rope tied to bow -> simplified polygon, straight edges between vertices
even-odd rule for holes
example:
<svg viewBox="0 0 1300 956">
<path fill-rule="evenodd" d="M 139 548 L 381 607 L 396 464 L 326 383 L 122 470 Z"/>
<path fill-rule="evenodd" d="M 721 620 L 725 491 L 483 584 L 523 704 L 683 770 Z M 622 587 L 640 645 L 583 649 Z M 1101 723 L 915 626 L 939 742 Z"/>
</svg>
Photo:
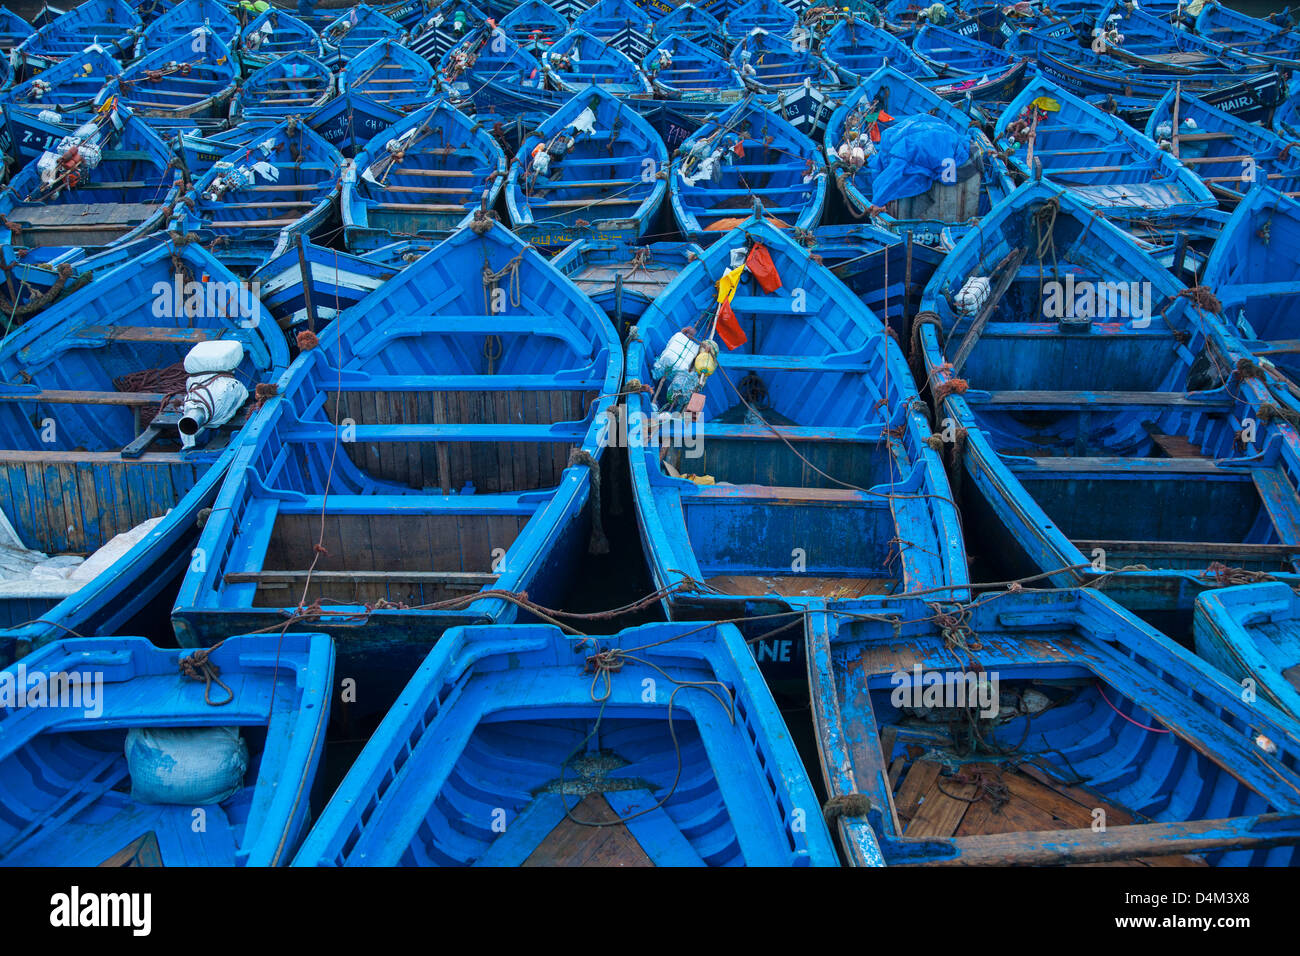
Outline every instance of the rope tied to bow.
<svg viewBox="0 0 1300 956">
<path fill-rule="evenodd" d="M 210 654 L 221 645 L 217 644 L 212 648 L 198 650 L 187 656 L 180 658 L 178 662 L 182 675 L 193 680 L 204 682 L 204 701 L 211 706 L 223 706 L 232 702 L 235 696 L 232 689 L 221 680 L 219 667 L 210 660 Z M 214 683 L 223 689 L 227 695 L 226 700 L 216 701 L 211 700 L 211 688 Z"/>
</svg>

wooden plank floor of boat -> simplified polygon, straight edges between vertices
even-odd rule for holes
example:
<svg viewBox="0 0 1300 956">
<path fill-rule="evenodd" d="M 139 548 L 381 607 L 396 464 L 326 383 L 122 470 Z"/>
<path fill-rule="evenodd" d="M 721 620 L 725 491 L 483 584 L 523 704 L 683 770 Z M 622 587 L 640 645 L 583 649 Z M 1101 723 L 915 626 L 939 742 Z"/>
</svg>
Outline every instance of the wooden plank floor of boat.
<svg viewBox="0 0 1300 956">
<path fill-rule="evenodd" d="M 830 599 L 848 599 L 872 595 L 894 593 L 900 582 L 892 578 L 860 578 L 824 577 L 794 574 L 786 576 L 764 575 L 720 575 L 707 578 L 705 583 L 721 592 L 732 595 L 761 596 L 776 594 L 787 597 L 822 597 Z"/>
<path fill-rule="evenodd" d="M 1015 769 L 990 763 L 964 763 L 957 778 L 943 775 L 940 763 L 918 758 L 904 774 L 904 757 L 899 757 L 890 765 L 889 778 L 894 787 L 895 807 L 907 838 L 942 838 L 1056 830 L 1090 829 L 1095 808 L 1104 809 L 1107 826 L 1122 826 L 1139 822 L 1127 811 L 1087 789 L 1057 781 L 1037 767 L 1026 763 Z M 1145 857 L 1101 863 L 1074 864 L 1088 866 L 1207 866 L 1202 857 L 1182 855 Z"/>
<path fill-rule="evenodd" d="M 539 844 L 523 865 L 531 867 L 554 866 L 649 867 L 655 865 L 624 824 L 597 827 L 580 825 L 566 816 Z M 602 794 L 594 793 L 585 797 L 570 813 L 579 820 L 613 824 L 619 817 Z"/>
</svg>

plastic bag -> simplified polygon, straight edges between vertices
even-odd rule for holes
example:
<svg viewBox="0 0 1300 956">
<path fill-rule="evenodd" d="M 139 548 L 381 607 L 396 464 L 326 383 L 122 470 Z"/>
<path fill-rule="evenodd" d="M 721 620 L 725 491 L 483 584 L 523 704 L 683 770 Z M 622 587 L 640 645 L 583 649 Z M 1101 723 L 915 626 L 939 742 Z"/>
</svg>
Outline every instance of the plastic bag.
<svg viewBox="0 0 1300 956">
<path fill-rule="evenodd" d="M 234 795 L 242 786 L 249 762 L 248 748 L 237 727 L 213 727 L 209 728 L 138 728 L 127 731 L 125 751 L 132 787 L 132 797 L 137 803 L 200 806 L 219 804 Z"/>
</svg>

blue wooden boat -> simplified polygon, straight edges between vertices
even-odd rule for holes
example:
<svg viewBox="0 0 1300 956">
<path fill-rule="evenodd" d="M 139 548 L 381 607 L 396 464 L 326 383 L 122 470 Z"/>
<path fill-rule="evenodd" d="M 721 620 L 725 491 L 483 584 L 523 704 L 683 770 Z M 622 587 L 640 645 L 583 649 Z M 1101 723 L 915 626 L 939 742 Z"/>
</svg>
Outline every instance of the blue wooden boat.
<svg viewBox="0 0 1300 956">
<path fill-rule="evenodd" d="M 5 733 L 0 745 L 4 803 L 11 809 L 0 826 L 0 864 L 7 866 L 270 866 L 287 864 L 310 825 L 309 796 L 323 750 L 333 681 L 333 648 L 321 634 L 242 636 L 213 651 L 210 664 L 230 693 L 230 702 L 216 707 L 226 693 L 185 675 L 184 651 L 159 649 L 142 637 L 77 638 L 53 643 L 0 673 L 0 680 L 11 689 L 33 680 L 23 697 L 30 702 L 39 688 L 59 697 L 52 706 L 3 705 Z M 152 768 L 150 761 L 170 760 L 173 772 L 193 767 L 195 747 L 229 745 L 228 759 L 243 769 L 233 771 L 234 793 L 203 795 L 213 803 L 151 802 L 169 774 Z"/>
<path fill-rule="evenodd" d="M 7 59 L 12 51 L 24 40 L 36 32 L 36 28 L 20 15 L 0 5 L 0 54 Z"/>
<path fill-rule="evenodd" d="M 132 8 L 122 0 L 87 0 L 74 9 L 45 24 L 18 44 L 11 55 L 11 63 L 22 78 L 44 69 L 65 58 L 79 53 L 92 44 L 97 44 L 112 56 L 128 57 L 136 35 L 143 29 L 142 21 Z"/>
<path fill-rule="evenodd" d="M 294 865 L 557 866 L 834 866 L 839 864 L 812 788 L 786 727 L 745 642 L 734 626 L 663 623 L 628 629 L 610 637 L 584 638 L 546 625 L 457 628 L 434 649 L 366 746 L 295 858 Z M 663 681 L 673 689 L 646 697 L 644 680 Z"/>
<path fill-rule="evenodd" d="M 381 40 L 388 39 L 396 40 L 403 32 L 401 25 L 367 4 L 362 3 L 351 8 L 345 13 L 331 21 L 320 33 L 326 52 L 326 61 L 332 65 L 345 64 L 354 56 Z"/>
<path fill-rule="evenodd" d="M 777 0 L 748 0 L 733 8 L 721 22 L 724 39 L 734 45 L 758 29 L 784 39 L 798 26 L 798 14 Z"/>
<path fill-rule="evenodd" d="M 292 119 L 214 164 L 179 204 L 169 229 L 202 241 L 235 273 L 247 278 L 269 258 L 288 250 L 299 234 L 309 236 L 323 227 L 333 213 L 333 201 L 339 189 L 344 161 L 339 152 L 306 125 Z"/>
<path fill-rule="evenodd" d="M 89 49 L 75 56 L 64 59 L 37 75 L 0 92 L 0 101 L 8 109 L 14 108 L 27 112 L 52 111 L 59 114 L 74 114 L 80 118 L 92 110 L 97 96 L 107 83 L 122 72 L 122 66 L 105 52 Z"/>
<path fill-rule="evenodd" d="M 334 637 L 342 668 L 364 680 L 369 698 L 359 704 L 381 714 L 442 632 L 456 623 L 508 622 L 522 611 L 498 596 L 506 591 L 552 607 L 570 585 L 578 552 L 588 546 L 587 511 L 601 428 L 619 390 L 622 350 L 606 317 L 539 255 L 506 229 L 485 217 L 441 243 L 323 330 L 317 346 L 300 355 L 246 438 L 198 542 L 209 563 L 184 579 L 172 619 L 183 646 L 210 645 L 230 634 L 300 620 Z"/>
<path fill-rule="evenodd" d="M 1175 74 L 1209 72 L 1247 73 L 1261 71 L 1261 61 L 1250 58 L 1232 47 L 1212 41 L 1189 30 L 1174 26 L 1166 19 L 1140 9 L 1132 9 L 1121 0 L 1111 0 L 1102 6 L 1096 18 L 1094 36 L 1104 41 L 1102 54 L 1120 63 L 1143 70 Z"/>
<path fill-rule="evenodd" d="M 590 7 L 591 3 L 587 0 L 554 0 L 550 5 L 571 24 L 582 12 Z M 504 4 L 513 4 L 515 0 L 489 0 L 489 3 Z"/>
<path fill-rule="evenodd" d="M 1195 21 L 1195 29 L 1199 35 L 1254 59 L 1290 69 L 1300 68 L 1300 31 L 1259 19 L 1231 9 L 1211 0 L 1203 6 Z"/>
<path fill-rule="evenodd" d="M 368 97 L 353 92 L 343 91 L 305 119 L 307 123 L 346 158 L 353 158 L 371 139 L 404 118 L 402 112 Z"/>
<path fill-rule="evenodd" d="M 901 342 L 906 340 L 912 317 L 919 311 L 921 294 L 934 270 L 947 253 L 944 243 L 945 232 L 934 233 L 921 226 L 903 225 L 897 233 L 870 224 L 854 223 L 840 226 L 818 226 L 807 238 L 801 237 L 801 242 L 876 315 L 886 322 Z"/>
<path fill-rule="evenodd" d="M 328 54 L 320 35 L 310 24 L 286 11 L 272 7 L 251 20 L 242 28 L 238 42 L 234 47 L 245 72 L 251 73 L 261 69 L 278 58 L 291 53 L 303 54 L 323 63 Z"/>
<path fill-rule="evenodd" d="M 937 73 L 905 43 L 885 30 L 874 26 L 855 15 L 837 23 L 821 41 L 820 52 L 836 69 L 842 83 L 855 85 L 886 64 L 898 71 L 917 78 L 935 78 Z"/>
<path fill-rule="evenodd" d="M 288 249 L 269 259 L 250 278 L 258 284 L 258 296 L 263 305 L 282 328 L 292 331 L 307 328 L 313 331 L 332 321 L 346 309 L 360 301 L 398 273 L 400 268 L 364 257 L 325 247 L 296 236 L 295 241 Z"/>
<path fill-rule="evenodd" d="M 810 85 L 825 91 L 839 86 L 839 76 L 834 67 L 821 56 L 805 45 L 796 43 L 779 34 L 756 28 L 737 43 L 728 56 L 731 64 L 749 89 L 759 93 L 772 94 Z"/>
<path fill-rule="evenodd" d="M 809 139 L 818 142 L 824 134 L 827 122 L 839 104 L 839 98 L 845 91 L 835 87 L 828 91 L 812 83 L 811 79 L 806 79 L 801 85 L 776 91 L 774 95 L 760 96 L 760 101 Z"/>
<path fill-rule="evenodd" d="M 1184 91 L 1198 93 L 1242 82 L 1244 78 L 1241 72 L 1200 70 L 1193 72 L 1138 70 L 1106 53 L 1097 53 L 1079 44 L 1067 22 L 1054 27 L 1020 33 L 1009 39 L 1004 49 L 1033 60 L 1036 77 L 1047 79 L 1083 97 L 1105 94 L 1128 99 L 1139 97 L 1156 103 L 1174 83 L 1182 83 Z"/>
<path fill-rule="evenodd" d="M 340 91 L 362 96 L 403 112 L 409 112 L 420 108 L 430 100 L 437 85 L 437 73 L 435 67 L 418 55 L 392 38 L 384 38 L 352 56 L 340 73 L 338 82 Z"/>
<path fill-rule="evenodd" d="M 525 0 L 502 18 L 498 24 L 508 37 L 528 52 L 539 53 L 546 49 L 569 29 L 569 22 L 554 7 L 542 0 Z"/>
<path fill-rule="evenodd" d="M 1264 182 L 1280 191 L 1290 193 L 1300 192 L 1300 151 L 1292 155 L 1293 146 L 1264 127 L 1245 122 L 1204 102 L 1194 95 L 1182 92 L 1176 87 L 1167 93 L 1153 111 L 1146 125 L 1146 134 L 1172 153 L 1184 165 L 1190 167 L 1221 203 L 1231 209 L 1256 182 Z"/>
<path fill-rule="evenodd" d="M 8 335 L 0 352 L 4 449 L 0 451 L 0 507 L 14 532 L 5 542 L 26 566 L 44 560 L 36 553 L 88 557 L 87 563 L 63 575 L 21 576 L 4 582 L 0 594 L 2 636 L 34 644 L 73 634 L 153 628 L 160 601 L 191 562 L 200 509 L 211 506 L 245 413 L 219 426 L 200 430 L 195 447 L 185 448 L 181 428 L 189 392 L 182 361 L 195 345 L 214 340 L 238 341 L 243 350 L 233 374 L 252 393 L 258 383 L 274 380 L 289 363 L 284 338 L 252 293 L 211 254 L 195 244 L 158 243 L 69 294 Z M 194 395 L 212 393 L 201 380 Z"/>
<path fill-rule="evenodd" d="M 1266 125 L 1285 96 L 1286 83 L 1279 72 L 1273 71 L 1218 87 L 1206 88 L 1201 83 L 1193 87 L 1180 81 L 1170 81 L 1175 86 L 1181 86 L 1184 92 L 1196 95 L 1199 100 L 1247 123 Z M 1170 88 L 1168 83 L 1155 98 L 1145 95 L 1124 96 L 1111 93 L 1095 94 L 1085 97 L 1091 104 L 1106 112 L 1114 113 L 1136 128 L 1143 129 L 1159 101 Z"/>
<path fill-rule="evenodd" d="M 170 124 L 190 128 L 197 117 L 224 117 L 239 78 L 239 71 L 228 45 L 207 27 L 197 27 L 195 36 L 186 34 L 146 55 L 124 70 L 117 80 L 107 88 L 106 94 L 115 94 L 139 116 L 148 117 L 151 125 L 162 126 Z"/>
<path fill-rule="evenodd" d="M 473 103 L 476 94 L 493 81 L 523 89 L 544 90 L 545 80 L 541 64 L 537 57 L 503 32 L 484 24 L 471 33 L 462 43 L 449 49 L 438 65 L 437 77 L 441 88 L 463 102 Z"/>
<path fill-rule="evenodd" d="M 230 110 L 232 121 L 240 123 L 250 120 L 282 120 L 316 111 L 334 95 L 334 75 L 327 66 L 305 53 L 295 51 L 281 56 L 254 72 L 240 84 L 232 100 Z"/>
<path fill-rule="evenodd" d="M 939 455 L 925 443 L 930 431 L 901 350 L 862 302 L 785 232 L 754 216 L 707 248 L 647 309 L 627 345 L 627 417 L 616 440 L 628 446 L 638 522 L 655 586 L 673 589 L 666 601 L 673 616 L 703 613 L 720 618 L 803 608 L 820 601 L 948 586 L 959 595 L 968 577 L 961 535 Z M 750 261 L 758 244 L 765 248 L 782 285 L 767 294 L 753 273 L 744 273 L 729 304 L 741 341 L 718 320 L 719 281 L 735 262 Z M 687 410 L 703 396 L 703 417 L 693 423 Z M 700 386 L 695 369 L 718 366 Z M 698 363 L 700 350 L 717 354 Z"/>
<path fill-rule="evenodd" d="M 449 50 L 463 41 L 465 37 L 486 25 L 488 17 L 484 11 L 465 0 L 444 0 L 439 4 L 433 6 L 413 29 L 407 43 L 413 51 L 435 68 Z"/>
<path fill-rule="evenodd" d="M 706 245 L 751 215 L 754 201 L 761 200 L 767 218 L 783 228 L 808 230 L 819 223 L 825 203 L 828 176 L 816 144 L 779 116 L 748 97 L 699 127 L 679 148 L 673 159 L 668 183 L 673 211 L 683 237 Z"/>
<path fill-rule="evenodd" d="M 356 158 L 355 168 L 345 176 L 340 201 L 346 248 L 354 254 L 376 249 L 400 237 L 442 238 L 468 223 L 478 210 L 493 208 L 506 178 L 506 159 L 500 144 L 480 125 L 440 97 L 372 139 Z"/>
<path fill-rule="evenodd" d="M 557 247 L 585 237 L 634 242 L 648 231 L 667 191 L 668 152 L 657 132 L 629 105 L 619 100 L 604 87 L 591 86 L 574 96 L 526 139 L 510 167 L 504 195 L 514 231 L 538 247 Z"/>
<path fill-rule="evenodd" d="M 631 0 L 598 0 L 573 20 L 573 28 L 583 31 L 625 55 L 634 62 L 639 62 L 652 45 L 653 19 L 648 13 Z"/>
<path fill-rule="evenodd" d="M 132 240 L 163 227 L 181 190 L 181 179 L 170 149 L 138 116 L 112 108 L 96 113 L 80 134 L 54 146 L 51 165 L 38 160 L 28 164 L 13 177 L 0 199 L 0 244 L 16 247 L 65 246 L 104 247 Z"/>
<path fill-rule="evenodd" d="M 913 51 L 930 66 L 936 75 L 943 77 L 975 77 L 1002 74 L 1022 61 L 1016 54 L 960 34 L 941 26 L 926 23 L 917 33 L 912 42 Z"/>
<path fill-rule="evenodd" d="M 351 58 L 338 76 L 339 91 L 346 92 L 372 100 L 404 113 L 418 109 L 432 98 L 434 89 L 438 84 L 437 73 L 429 62 L 392 39 L 381 39 Z"/>
<path fill-rule="evenodd" d="M 1294 717 L 1300 717 L 1300 618 L 1295 592 L 1286 583 L 1272 581 L 1225 588 L 1203 594 L 1197 601 L 1193 627 L 1196 655 L 1251 692 Z"/>
<path fill-rule="evenodd" d="M 1293 382 L 1300 382 L 1300 315 L 1295 311 L 1300 303 L 1300 269 L 1293 251 L 1300 240 L 1300 204 L 1293 195 L 1285 195 L 1262 182 L 1248 192 L 1220 233 L 1203 271 L 1203 283 L 1218 297 L 1228 330 L 1244 348 L 1262 360 L 1266 360 Z"/>
<path fill-rule="evenodd" d="M 540 59 L 548 82 L 556 91 L 574 94 L 593 84 L 616 94 L 652 93 L 651 85 L 634 61 L 624 54 L 580 29 L 574 28 L 553 43 Z"/>
<path fill-rule="evenodd" d="M 985 135 L 966 113 L 891 66 L 884 66 L 867 78 L 834 113 L 825 132 L 826 158 L 838 188 L 854 218 L 873 217 L 878 224 L 900 233 L 905 229 L 935 233 L 985 215 L 1011 188 L 1006 168 Z"/>
<path fill-rule="evenodd" d="M 622 241 L 593 238 L 579 240 L 569 245 L 552 259 L 552 264 L 605 311 L 622 335 L 630 324 L 636 323 L 649 306 L 689 263 L 702 256 L 702 248 L 693 243 L 673 242 L 653 242 L 642 246 Z"/>
<path fill-rule="evenodd" d="M 666 99 L 700 99 L 715 102 L 737 101 L 746 89 L 737 72 L 727 60 L 706 48 L 679 36 L 670 35 L 658 43 L 645 57 L 641 64 L 642 71 L 651 79 L 656 95 Z"/>
<path fill-rule="evenodd" d="M 1262 701 L 1246 704 L 1239 686 L 1101 595 L 1082 590 L 992 595 L 969 606 L 867 598 L 839 613 L 811 614 L 809 632 L 813 715 L 829 798 L 851 808 L 835 822 L 848 862 L 858 865 L 1037 865 L 1104 864 L 1214 866 L 1296 866 L 1300 829 L 1300 778 L 1293 763 L 1300 736 L 1296 721 Z"/>
<path fill-rule="evenodd" d="M 1173 634 L 1186 627 L 1195 594 L 1255 571 L 1294 580 L 1300 539 L 1300 501 L 1292 485 L 1300 467 L 1294 430 L 1259 409 L 1275 401 L 1261 379 L 1236 371 L 1245 351 L 1224 341 L 1206 300 L 1185 287 L 1072 191 L 1039 182 L 1024 184 L 994 209 L 943 261 L 928 284 L 914 331 L 940 419 L 949 418 L 966 435 L 950 466 L 966 497 L 965 530 L 1006 578 L 1043 573 L 1058 588 L 1091 582 Z"/>
<path fill-rule="evenodd" d="M 715 16 L 700 6 L 687 1 L 654 22 L 651 35 L 655 38 L 666 38 L 673 35 L 690 40 L 716 53 L 721 53 L 727 48 L 722 33 L 721 24 Z"/>
<path fill-rule="evenodd" d="M 1031 80 L 1003 111 L 996 125 L 996 142 L 1010 167 L 1023 179 L 1036 178 L 1038 170 L 1047 181 L 1069 189 L 1078 198 L 1105 215 L 1131 215 L 1152 219 L 1173 218 L 1215 204 L 1208 187 L 1188 168 L 1118 117 L 1103 112 L 1040 76 Z"/>
<path fill-rule="evenodd" d="M 199 27 L 207 27 L 228 46 L 233 46 L 240 31 L 240 24 L 224 4 L 215 0 L 182 0 L 147 25 L 135 41 L 132 59 L 138 59 L 183 37 L 199 40 L 193 32 Z"/>
</svg>

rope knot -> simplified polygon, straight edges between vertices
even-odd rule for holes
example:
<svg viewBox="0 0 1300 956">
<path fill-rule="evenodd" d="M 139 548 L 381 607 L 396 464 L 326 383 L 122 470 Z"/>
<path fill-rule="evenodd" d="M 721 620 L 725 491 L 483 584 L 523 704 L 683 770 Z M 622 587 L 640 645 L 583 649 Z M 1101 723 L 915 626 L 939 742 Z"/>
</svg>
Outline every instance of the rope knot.
<svg viewBox="0 0 1300 956">
<path fill-rule="evenodd" d="M 220 670 L 217 665 L 210 660 L 210 655 L 220 644 L 210 648 L 200 649 L 189 655 L 179 659 L 178 663 L 181 674 L 187 678 L 204 683 L 204 701 L 211 706 L 222 706 L 234 700 L 233 690 L 219 679 Z M 211 686 L 215 683 L 227 693 L 226 700 L 216 701 L 211 700 Z"/>
</svg>

